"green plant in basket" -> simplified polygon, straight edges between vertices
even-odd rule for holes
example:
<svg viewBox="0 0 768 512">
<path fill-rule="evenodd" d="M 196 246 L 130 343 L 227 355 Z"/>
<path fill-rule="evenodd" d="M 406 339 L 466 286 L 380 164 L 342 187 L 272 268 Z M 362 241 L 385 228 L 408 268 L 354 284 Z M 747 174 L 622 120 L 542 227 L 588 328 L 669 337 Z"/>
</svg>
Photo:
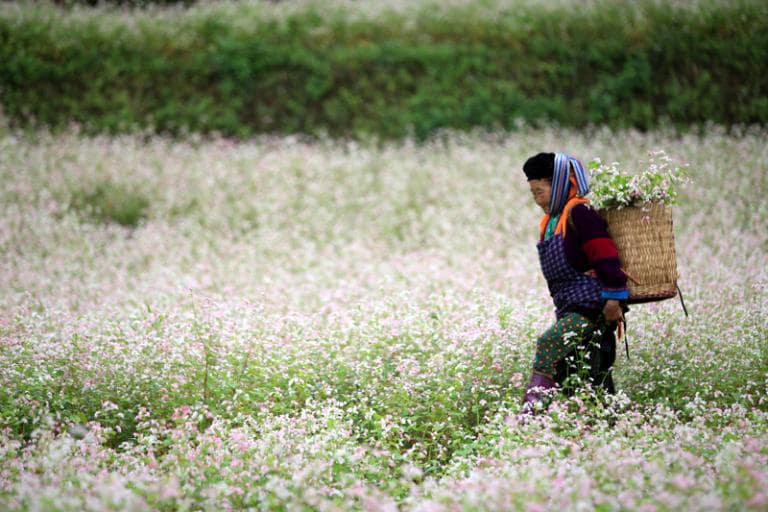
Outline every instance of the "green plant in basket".
<svg viewBox="0 0 768 512">
<path fill-rule="evenodd" d="M 677 282 L 678 276 L 674 242 L 672 211 L 668 206 L 675 204 L 678 194 L 677 187 L 688 180 L 685 168 L 672 162 L 663 150 L 650 152 L 649 163 L 636 173 L 631 174 L 621 170 L 618 163 L 604 165 L 598 159 L 590 162 L 592 198 L 591 202 L 606 222 L 609 232 L 616 243 L 623 271 L 628 276 L 629 303 L 652 302 L 675 297 L 678 292 Z"/>
<path fill-rule="evenodd" d="M 591 176 L 591 202 L 596 209 L 620 208 L 639 205 L 645 203 L 659 203 L 667 205 L 675 204 L 678 195 L 677 190 L 678 185 L 689 181 L 685 166 L 676 165 L 663 150 L 651 152 L 647 167 L 637 174 L 631 174 L 621 170 L 618 162 L 607 164 L 602 163 L 599 158 L 592 160 L 588 165 Z"/>
</svg>

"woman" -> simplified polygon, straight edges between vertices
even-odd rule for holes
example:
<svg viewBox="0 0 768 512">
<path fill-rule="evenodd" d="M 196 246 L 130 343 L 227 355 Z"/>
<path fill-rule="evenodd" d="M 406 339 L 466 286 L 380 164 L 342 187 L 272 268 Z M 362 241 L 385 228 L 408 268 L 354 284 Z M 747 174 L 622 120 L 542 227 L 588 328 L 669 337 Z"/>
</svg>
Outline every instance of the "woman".
<svg viewBox="0 0 768 512">
<path fill-rule="evenodd" d="M 537 245 L 541 267 L 556 309 L 556 322 L 538 338 L 531 379 L 523 399 L 523 414 L 532 414 L 545 392 L 563 383 L 570 373 L 579 370 L 578 360 L 586 361 L 589 367 L 588 376 L 592 382 L 603 386 L 609 394 L 615 392 L 610 369 L 615 359 L 615 340 L 614 333 L 626 310 L 625 301 L 628 297 L 626 278 L 621 269 L 617 249 L 607 230 L 606 224 L 584 197 L 589 191 L 587 174 L 579 161 L 561 153 L 540 153 L 526 160 L 523 168 L 536 204 L 541 207 L 545 214 L 540 223 L 540 239 Z"/>
</svg>

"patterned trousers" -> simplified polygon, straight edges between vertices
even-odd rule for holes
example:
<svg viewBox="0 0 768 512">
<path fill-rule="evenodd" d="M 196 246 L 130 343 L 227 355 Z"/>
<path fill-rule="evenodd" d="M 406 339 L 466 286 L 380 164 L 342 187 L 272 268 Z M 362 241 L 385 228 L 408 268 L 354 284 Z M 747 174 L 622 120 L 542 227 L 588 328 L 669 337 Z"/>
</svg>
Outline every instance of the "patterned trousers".
<svg viewBox="0 0 768 512">
<path fill-rule="evenodd" d="M 600 385 L 610 393 L 615 392 L 611 371 L 616 355 L 616 346 L 614 332 L 615 326 L 600 325 L 577 313 L 567 313 L 559 319 L 539 337 L 537 341 L 533 369 L 554 379 L 558 384 L 562 384 L 569 376 L 580 373 L 586 376 L 592 383 Z"/>
</svg>

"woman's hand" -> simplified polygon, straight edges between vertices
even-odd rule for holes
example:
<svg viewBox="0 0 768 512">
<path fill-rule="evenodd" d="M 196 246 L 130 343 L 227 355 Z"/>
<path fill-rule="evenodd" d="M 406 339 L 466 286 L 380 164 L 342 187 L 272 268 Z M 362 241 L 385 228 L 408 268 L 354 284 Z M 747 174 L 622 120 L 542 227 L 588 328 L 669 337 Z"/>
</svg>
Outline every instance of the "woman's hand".
<svg viewBox="0 0 768 512">
<path fill-rule="evenodd" d="M 612 323 L 617 322 L 623 319 L 623 313 L 618 300 L 611 299 L 606 301 L 606 303 L 603 309 L 603 315 L 607 323 Z"/>
</svg>

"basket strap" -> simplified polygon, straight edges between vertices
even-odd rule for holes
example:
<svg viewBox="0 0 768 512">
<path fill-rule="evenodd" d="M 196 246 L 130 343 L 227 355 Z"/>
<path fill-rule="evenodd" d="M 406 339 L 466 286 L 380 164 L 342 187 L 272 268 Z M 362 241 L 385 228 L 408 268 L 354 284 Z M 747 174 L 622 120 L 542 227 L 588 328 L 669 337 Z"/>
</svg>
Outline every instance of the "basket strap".
<svg viewBox="0 0 768 512">
<path fill-rule="evenodd" d="M 626 318 L 624 317 L 618 321 L 617 332 L 617 341 L 621 341 L 623 337 L 625 346 L 626 354 L 628 361 L 630 357 L 629 354 L 628 342 L 627 325 Z"/>
<path fill-rule="evenodd" d="M 676 286 L 680 300 L 686 318 L 690 317 L 689 316 L 683 297 L 682 291 L 680 289 L 678 284 L 676 282 Z"/>
<path fill-rule="evenodd" d="M 630 359 L 628 343 L 627 326 L 626 319 L 623 319 L 622 322 L 624 326 L 624 340 L 627 359 L 628 360 Z"/>
<path fill-rule="evenodd" d="M 633 282 L 637 285 L 641 285 L 641 283 L 624 269 L 625 268 L 620 268 L 621 272 L 623 272 L 627 278 Z"/>
</svg>

